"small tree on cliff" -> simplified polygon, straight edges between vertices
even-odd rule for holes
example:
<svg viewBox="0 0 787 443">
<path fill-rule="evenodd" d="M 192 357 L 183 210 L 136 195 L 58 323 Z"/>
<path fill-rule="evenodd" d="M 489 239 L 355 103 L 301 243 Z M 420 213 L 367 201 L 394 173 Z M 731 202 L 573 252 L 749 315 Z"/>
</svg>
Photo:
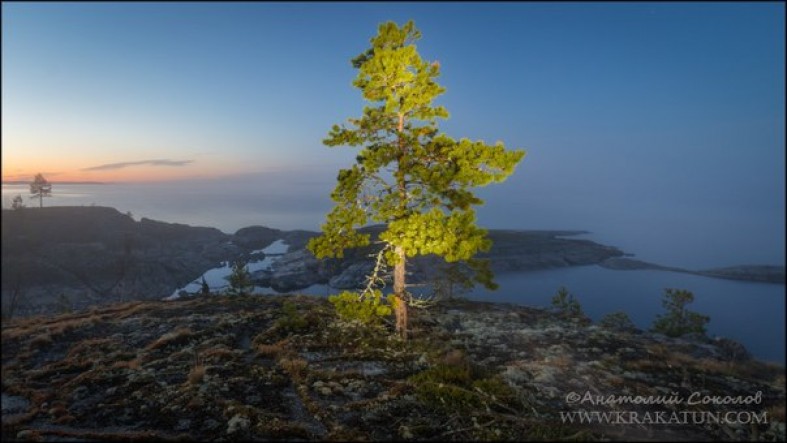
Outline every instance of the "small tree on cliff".
<svg viewBox="0 0 787 443">
<path fill-rule="evenodd" d="M 238 260 L 233 263 L 231 275 L 229 277 L 229 287 L 226 292 L 230 295 L 248 295 L 253 291 L 254 285 L 245 260 Z"/>
<path fill-rule="evenodd" d="M 310 240 L 308 247 L 318 258 L 343 257 L 344 249 L 368 245 L 370 236 L 355 230 L 371 221 L 386 223 L 386 228 L 378 237 L 385 245 L 387 263 L 393 266 L 394 309 L 396 316 L 396 330 L 403 338 L 407 338 L 409 296 L 406 290 L 406 258 L 435 253 L 450 262 L 465 260 L 477 271 L 476 280 L 492 288 L 491 273 L 484 262 L 471 260 L 475 252 L 488 250 L 492 245 L 484 230 L 476 226 L 473 206 L 483 203 L 468 188 L 505 180 L 524 156 L 524 151 L 507 151 L 502 143 L 488 145 L 481 141 L 455 140 L 437 131 L 437 120 L 449 117 L 446 108 L 431 105 L 433 100 L 445 90 L 434 81 L 440 72 L 440 63 L 423 61 L 413 43 L 422 36 L 410 20 L 402 28 L 391 22 L 380 24 L 377 35 L 371 39 L 371 47 L 351 61 L 358 73 L 353 83 L 371 105 L 364 108 L 361 118 L 349 119 L 350 127 L 334 125 L 324 143 L 329 146 L 347 145 L 361 148 L 354 166 L 339 171 L 337 185 L 331 196 L 336 203 L 322 228 L 322 235 Z"/>
<path fill-rule="evenodd" d="M 671 289 L 666 289 L 662 303 L 667 312 L 663 315 L 658 315 L 652 326 L 651 330 L 672 337 L 677 337 L 688 334 L 706 335 L 706 325 L 709 321 L 710 317 L 688 310 L 685 305 L 693 302 L 694 298 L 693 293 L 687 290 Z"/>
<path fill-rule="evenodd" d="M 30 184 L 30 188 L 31 198 L 39 198 L 40 208 L 44 207 L 43 206 L 43 197 L 51 197 L 52 185 L 43 177 L 44 176 L 40 173 L 35 176 L 34 181 Z"/>
</svg>

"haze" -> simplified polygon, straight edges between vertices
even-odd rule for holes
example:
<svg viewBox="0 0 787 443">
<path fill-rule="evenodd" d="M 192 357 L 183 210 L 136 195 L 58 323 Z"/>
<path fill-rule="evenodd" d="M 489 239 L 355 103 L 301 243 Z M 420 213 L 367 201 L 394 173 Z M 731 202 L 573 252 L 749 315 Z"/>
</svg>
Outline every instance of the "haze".
<svg viewBox="0 0 787 443">
<path fill-rule="evenodd" d="M 425 59 L 440 61 L 446 93 L 437 100 L 452 116 L 439 127 L 450 136 L 504 142 L 508 148 L 526 148 L 528 155 L 508 182 L 479 191 L 488 204 L 479 210 L 480 223 L 489 228 L 588 229 L 616 245 L 654 260 L 672 258 L 668 264 L 689 265 L 701 261 L 784 263 L 785 194 L 784 3 L 642 3 L 423 3 L 140 3 L 2 3 L 2 180 L 29 180 L 39 171 L 52 181 L 82 180 L 118 182 L 194 181 L 240 189 L 254 200 L 253 186 L 275 187 L 278 200 L 314 202 L 309 207 L 327 211 L 337 169 L 351 165 L 355 154 L 351 148 L 327 148 L 320 143 L 332 125 L 360 115 L 364 102 L 351 82 L 355 75 L 349 60 L 364 50 L 380 22 L 413 20 L 424 35 L 417 48 Z M 322 221 L 318 215 L 308 227 L 314 229 Z"/>
</svg>

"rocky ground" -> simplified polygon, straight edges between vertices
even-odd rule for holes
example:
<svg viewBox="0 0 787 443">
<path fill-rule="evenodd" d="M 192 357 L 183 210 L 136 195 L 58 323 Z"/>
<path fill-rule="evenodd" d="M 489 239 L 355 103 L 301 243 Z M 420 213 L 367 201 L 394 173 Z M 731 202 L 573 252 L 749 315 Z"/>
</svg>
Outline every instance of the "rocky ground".
<svg viewBox="0 0 787 443">
<path fill-rule="evenodd" d="M 2 440 L 92 441 L 105 440 L 394 440 L 664 440 L 785 441 L 785 368 L 751 360 L 741 346 L 728 341 L 672 339 L 627 328 L 624 324 L 592 324 L 587 318 L 520 306 L 452 300 L 412 312 L 413 338 L 407 342 L 394 338 L 387 323 L 370 328 L 338 319 L 326 298 L 299 296 L 212 297 L 117 304 L 57 317 L 32 317 L 2 323 Z M 618 412 L 617 424 L 567 422 L 567 412 Z M 623 397 L 673 399 L 667 404 L 620 403 Z M 652 417 L 674 413 L 684 418 L 665 425 Z"/>
</svg>

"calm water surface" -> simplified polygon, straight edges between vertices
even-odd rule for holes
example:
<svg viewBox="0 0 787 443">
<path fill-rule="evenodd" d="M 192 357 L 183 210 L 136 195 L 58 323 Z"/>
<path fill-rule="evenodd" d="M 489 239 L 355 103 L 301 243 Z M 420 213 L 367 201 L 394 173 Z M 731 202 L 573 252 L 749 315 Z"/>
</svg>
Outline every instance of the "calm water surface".
<svg viewBox="0 0 787 443">
<path fill-rule="evenodd" d="M 496 291 L 473 290 L 468 298 L 546 307 L 559 287 L 564 286 L 575 295 L 586 313 L 596 321 L 609 312 L 623 310 L 640 328 L 647 329 L 662 310 L 661 302 L 665 288 L 685 289 L 694 292 L 695 300 L 688 309 L 710 316 L 708 334 L 728 337 L 742 342 L 753 354 L 762 359 L 785 363 L 785 285 L 741 282 L 659 271 L 616 271 L 593 266 L 571 268 L 499 275 L 495 278 L 501 287 Z M 244 226 L 261 225 L 283 229 L 304 229 L 317 230 L 330 206 L 324 189 L 313 189 L 307 182 L 285 193 L 277 186 L 238 187 L 230 183 L 197 186 L 185 183 L 157 184 L 54 185 L 53 196 L 44 200 L 45 206 L 111 206 L 124 213 L 130 212 L 137 221 L 142 217 L 169 222 L 216 227 L 228 234 Z M 618 247 L 650 241 L 650 250 L 658 250 L 668 233 L 651 230 L 644 236 L 633 228 L 598 230 L 582 237 Z M 760 257 L 763 248 L 761 244 L 748 250 L 736 248 L 744 258 L 739 261 L 715 261 L 711 258 L 695 260 L 694 269 L 749 264 L 749 257 Z M 14 195 L 22 194 L 28 207 L 38 203 L 26 197 L 29 189 L 27 185 L 2 185 L 3 208 L 9 208 Z M 774 245 L 766 255 L 777 260 L 753 264 L 784 265 L 784 245 Z M 674 256 L 666 255 L 653 261 L 666 265 L 687 266 L 685 254 L 675 252 Z M 330 290 L 324 286 L 316 286 L 301 292 L 325 296 Z M 540 229 L 589 229 L 580 223 L 571 227 L 555 224 Z M 716 244 L 723 245 L 725 240 L 720 235 Z M 647 256 L 637 256 L 643 260 L 654 260 Z M 220 270 L 208 276 L 222 275 Z M 738 244 L 746 244 L 745 240 L 737 239 Z"/>
</svg>

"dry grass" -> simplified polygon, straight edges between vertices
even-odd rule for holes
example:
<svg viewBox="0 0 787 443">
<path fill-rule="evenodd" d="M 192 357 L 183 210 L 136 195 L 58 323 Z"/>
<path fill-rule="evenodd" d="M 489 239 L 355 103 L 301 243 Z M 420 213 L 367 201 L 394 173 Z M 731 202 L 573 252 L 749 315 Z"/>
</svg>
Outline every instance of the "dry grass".
<svg viewBox="0 0 787 443">
<path fill-rule="evenodd" d="M 769 421 L 774 422 L 776 421 L 784 423 L 786 419 L 785 404 L 781 404 L 779 405 L 775 405 L 767 409 L 767 414 Z"/>
<path fill-rule="evenodd" d="M 216 347 L 203 352 L 200 357 L 205 361 L 207 361 L 213 358 L 217 361 L 228 359 L 232 359 L 236 356 L 235 352 L 229 349 L 222 347 Z"/>
<path fill-rule="evenodd" d="M 284 339 L 272 344 L 265 344 L 265 343 L 257 345 L 256 349 L 259 355 L 264 357 L 275 358 L 283 353 L 288 342 L 288 339 Z"/>
<path fill-rule="evenodd" d="M 66 357 L 69 360 L 75 358 L 81 354 L 85 354 L 89 355 L 98 351 L 100 352 L 100 347 L 104 345 L 113 344 L 117 344 L 117 341 L 112 339 L 86 339 L 78 343 L 71 347 Z"/>
<path fill-rule="evenodd" d="M 73 325 L 81 324 L 87 314 L 79 315 L 65 315 L 54 317 L 31 317 L 9 322 L 3 325 L 2 337 L 2 341 L 27 337 L 39 331 L 44 331 L 51 334 L 58 335 L 62 333 Z"/>
<path fill-rule="evenodd" d="M 61 416 L 60 417 L 54 420 L 54 423 L 62 425 L 66 425 L 74 421 L 75 417 L 69 414 Z"/>
<path fill-rule="evenodd" d="M 281 357 L 278 361 L 279 366 L 290 375 L 293 379 L 297 381 L 301 380 L 305 372 L 306 367 L 308 366 L 308 362 L 304 359 L 296 357 Z"/>
<path fill-rule="evenodd" d="M 47 333 L 43 333 L 34 337 L 29 343 L 31 348 L 36 348 L 43 347 L 52 343 L 53 342 L 51 334 Z"/>
<path fill-rule="evenodd" d="M 182 340 L 194 334 L 191 329 L 187 327 L 181 327 L 172 332 L 166 333 L 156 340 L 148 345 L 145 349 L 152 350 L 160 348 L 172 343 Z"/>
<path fill-rule="evenodd" d="M 68 411 L 64 404 L 60 402 L 57 402 L 47 411 L 50 416 L 57 418 L 68 414 Z"/>
<path fill-rule="evenodd" d="M 133 370 L 137 370 L 140 369 L 141 365 L 141 360 L 138 358 L 131 360 L 128 363 L 128 368 Z"/>
<path fill-rule="evenodd" d="M 125 368 L 133 370 L 138 370 L 141 366 L 141 362 L 139 358 L 137 358 L 127 361 L 116 361 L 112 366 L 112 368 Z"/>
<path fill-rule="evenodd" d="M 205 375 L 206 371 L 206 367 L 202 364 L 198 364 L 192 368 L 187 378 L 188 384 L 197 384 L 202 381 L 202 380 Z"/>
<path fill-rule="evenodd" d="M 465 353 L 462 350 L 454 349 L 449 351 L 442 357 L 441 362 L 446 365 L 451 366 L 463 367 L 468 365 Z"/>
</svg>

